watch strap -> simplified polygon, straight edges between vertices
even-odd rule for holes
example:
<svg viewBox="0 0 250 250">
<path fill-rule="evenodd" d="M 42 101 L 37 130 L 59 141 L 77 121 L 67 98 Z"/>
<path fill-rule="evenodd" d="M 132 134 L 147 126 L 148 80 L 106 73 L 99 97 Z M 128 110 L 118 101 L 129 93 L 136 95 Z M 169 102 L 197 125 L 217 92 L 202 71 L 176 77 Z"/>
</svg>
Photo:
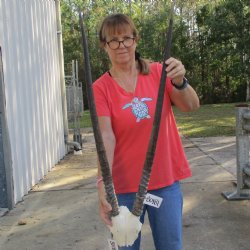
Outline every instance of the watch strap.
<svg viewBox="0 0 250 250">
<path fill-rule="evenodd" d="M 189 84 L 187 79 L 184 77 L 183 79 L 183 83 L 180 85 L 178 85 L 174 83 L 173 82 L 171 79 L 171 83 L 176 89 L 181 90 L 185 89 L 188 85 Z"/>
</svg>

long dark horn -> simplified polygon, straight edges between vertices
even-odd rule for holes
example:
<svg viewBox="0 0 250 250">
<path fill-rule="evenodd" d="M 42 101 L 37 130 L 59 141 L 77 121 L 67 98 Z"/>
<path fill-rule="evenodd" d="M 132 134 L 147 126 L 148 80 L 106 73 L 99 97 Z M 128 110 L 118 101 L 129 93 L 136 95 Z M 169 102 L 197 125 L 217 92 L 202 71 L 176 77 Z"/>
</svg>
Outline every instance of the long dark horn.
<svg viewBox="0 0 250 250">
<path fill-rule="evenodd" d="M 135 201 L 133 206 L 132 213 L 136 216 L 141 216 L 143 208 L 143 204 L 147 191 L 150 176 L 154 158 L 157 141 L 161 118 L 162 108 L 163 102 L 167 75 L 166 70 L 166 66 L 165 61 L 170 58 L 170 54 L 172 39 L 173 20 L 174 4 L 173 0 L 171 8 L 171 15 L 170 17 L 166 40 L 166 45 L 164 54 L 163 65 L 162 69 L 159 89 L 158 94 L 155 114 L 153 124 L 152 130 L 148 147 L 146 157 L 143 168 L 143 171 Z"/>
<path fill-rule="evenodd" d="M 111 216 L 115 216 L 119 214 L 119 210 L 118 203 L 114 190 L 114 188 L 110 169 L 106 154 L 106 153 L 99 126 L 97 116 L 92 87 L 92 82 L 91 69 L 89 57 L 88 46 L 87 39 L 85 33 L 85 28 L 83 22 L 83 15 L 79 12 L 80 27 L 81 29 L 82 43 L 84 54 L 83 58 L 85 67 L 85 78 L 87 85 L 87 92 L 90 111 L 91 118 L 93 129 L 96 145 L 97 152 L 101 169 L 102 176 L 107 196 L 107 200 L 112 206 Z"/>
</svg>

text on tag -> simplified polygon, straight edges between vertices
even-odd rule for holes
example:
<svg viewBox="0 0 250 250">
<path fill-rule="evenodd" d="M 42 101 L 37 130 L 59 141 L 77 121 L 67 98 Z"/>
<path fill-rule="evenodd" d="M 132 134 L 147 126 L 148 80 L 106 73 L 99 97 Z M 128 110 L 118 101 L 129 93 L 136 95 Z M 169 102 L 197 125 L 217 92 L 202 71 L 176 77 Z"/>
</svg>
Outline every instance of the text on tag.
<svg viewBox="0 0 250 250">
<path fill-rule="evenodd" d="M 110 239 L 106 240 L 108 241 L 108 245 L 110 250 L 118 250 L 118 246 L 116 242 L 114 240 Z"/>
<path fill-rule="evenodd" d="M 160 197 L 153 195 L 149 193 L 147 193 L 145 198 L 144 200 L 144 204 L 158 208 L 159 208 L 161 204 L 163 199 Z"/>
</svg>

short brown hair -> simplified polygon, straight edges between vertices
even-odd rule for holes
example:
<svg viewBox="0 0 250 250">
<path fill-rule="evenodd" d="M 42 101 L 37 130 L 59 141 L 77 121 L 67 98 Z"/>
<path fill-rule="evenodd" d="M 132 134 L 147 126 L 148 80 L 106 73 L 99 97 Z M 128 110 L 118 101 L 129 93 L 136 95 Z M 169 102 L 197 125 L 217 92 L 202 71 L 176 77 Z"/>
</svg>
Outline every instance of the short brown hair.
<svg viewBox="0 0 250 250">
<path fill-rule="evenodd" d="M 128 28 L 128 26 L 131 30 L 136 42 L 139 40 L 139 35 L 134 23 L 131 19 L 131 18 L 124 14 L 119 13 L 117 14 L 113 14 L 106 17 L 103 21 L 100 28 L 99 33 L 99 41 L 102 48 L 104 47 L 107 41 L 106 39 L 108 35 L 122 32 Z M 146 60 L 141 58 L 137 58 L 137 66 L 140 72 L 140 73 L 145 74 L 145 75 L 149 73 L 149 64 Z"/>
<path fill-rule="evenodd" d="M 107 42 L 106 40 L 106 36 L 110 34 L 120 33 L 128 27 L 131 29 L 133 35 L 137 42 L 139 38 L 138 33 L 138 32 L 133 22 L 127 15 L 122 14 L 118 13 L 120 14 L 113 14 L 109 16 L 106 17 L 103 21 L 101 27 L 99 31 L 99 40 L 101 44 L 102 47 L 104 47 L 105 43 Z"/>
</svg>

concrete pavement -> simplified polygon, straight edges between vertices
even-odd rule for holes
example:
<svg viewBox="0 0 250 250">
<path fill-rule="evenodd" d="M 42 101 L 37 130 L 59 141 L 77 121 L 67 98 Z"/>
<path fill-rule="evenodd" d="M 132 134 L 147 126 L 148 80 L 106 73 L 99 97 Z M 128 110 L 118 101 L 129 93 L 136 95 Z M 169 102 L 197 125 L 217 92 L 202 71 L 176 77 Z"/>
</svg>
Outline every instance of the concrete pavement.
<svg viewBox="0 0 250 250">
<path fill-rule="evenodd" d="M 79 156 L 69 154 L 37 185 L 24 197 L 23 201 L 17 204 L 15 208 L 0 219 L 0 250 L 6 250 L 87 250 L 109 250 L 107 242 L 109 232 L 99 219 L 98 214 L 97 196 L 95 188 L 96 162 L 95 146 L 91 129 L 83 137 L 87 140 L 84 144 L 83 155 Z M 183 139 L 185 150 L 193 172 L 193 177 L 183 181 L 182 186 L 184 195 L 183 230 L 183 250 L 250 250 L 249 240 L 250 226 L 250 201 L 227 201 L 222 197 L 221 192 L 235 189 L 233 183 L 236 179 L 236 152 L 235 137 L 216 137 L 212 138 Z M 142 229 L 142 250 L 154 250 L 150 229 L 147 220 Z"/>
</svg>

